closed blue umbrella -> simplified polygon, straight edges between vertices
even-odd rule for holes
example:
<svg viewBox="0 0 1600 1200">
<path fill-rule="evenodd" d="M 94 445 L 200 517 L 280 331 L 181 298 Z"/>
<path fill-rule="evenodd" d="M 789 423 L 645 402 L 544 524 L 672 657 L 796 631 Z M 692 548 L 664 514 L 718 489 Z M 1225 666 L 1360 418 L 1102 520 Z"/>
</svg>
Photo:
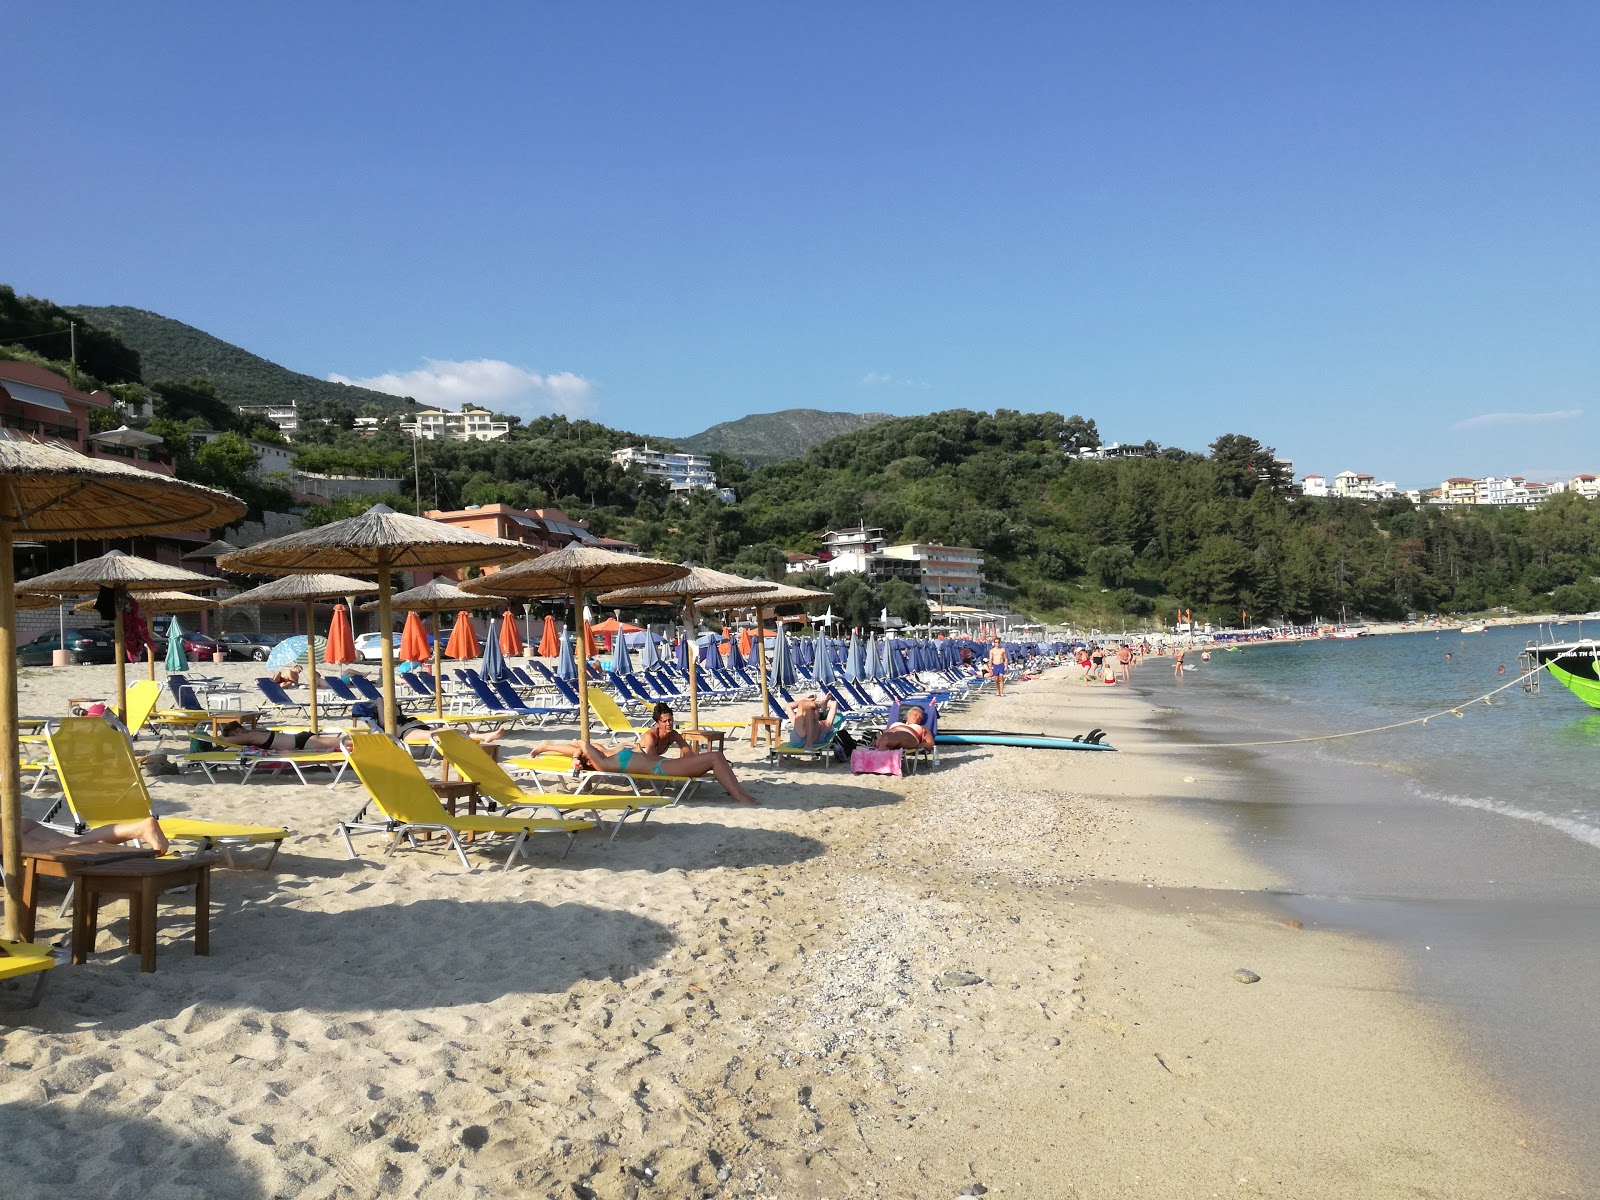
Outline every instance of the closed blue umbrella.
<svg viewBox="0 0 1600 1200">
<path fill-rule="evenodd" d="M 485 639 L 480 670 L 481 676 L 488 681 L 499 681 L 507 678 L 508 674 L 502 650 L 499 643 L 499 619 L 495 618 L 490 621 Z"/>
<path fill-rule="evenodd" d="M 813 678 L 818 684 L 826 685 L 834 682 L 835 673 L 832 661 L 832 651 L 825 634 L 819 632 L 816 639 L 812 672 Z"/>
<path fill-rule="evenodd" d="M 702 660 L 703 664 L 712 670 L 720 670 L 723 665 L 722 659 L 719 649 L 719 639 L 716 635 L 712 635 L 711 639 L 707 644 L 704 656 Z"/>
<path fill-rule="evenodd" d="M 561 635 L 561 645 L 555 672 L 558 677 L 565 680 L 575 680 L 577 675 L 571 631 L 564 626 Z"/>
<path fill-rule="evenodd" d="M 865 677 L 862 647 L 859 636 L 859 630 L 852 630 L 849 648 L 844 669 L 845 675 L 853 681 L 859 681 Z"/>
<path fill-rule="evenodd" d="M 738 637 L 731 637 L 729 643 L 729 648 L 726 657 L 726 665 L 731 670 L 737 670 L 745 666 L 745 661 L 740 651 Z"/>
<path fill-rule="evenodd" d="M 189 666 L 185 651 L 183 634 L 177 616 L 173 615 L 170 620 L 167 635 L 168 641 L 164 665 L 169 672 L 186 672 Z"/>
<path fill-rule="evenodd" d="M 903 643 L 901 639 L 891 639 L 886 637 L 883 648 L 885 661 L 884 665 L 886 673 L 890 678 L 900 678 L 906 674 L 904 654 L 901 648 Z"/>
<path fill-rule="evenodd" d="M 645 633 L 643 648 L 641 654 L 640 670 L 646 672 L 653 669 L 660 664 L 660 659 L 655 635 L 647 629 Z"/>
<path fill-rule="evenodd" d="M 772 688 L 785 688 L 793 685 L 796 679 L 795 671 L 785 626 L 780 623 L 777 628 L 769 680 Z"/>
<path fill-rule="evenodd" d="M 612 670 L 619 675 L 627 675 L 632 673 L 633 669 L 627 644 L 627 635 L 619 629 L 614 645 L 612 656 Z M 646 631 L 644 644 L 648 647 L 650 640 L 650 635 Z"/>
<path fill-rule="evenodd" d="M 863 678 L 875 680 L 885 678 L 879 658 L 876 635 L 872 633 L 867 640 L 864 655 Z"/>
<path fill-rule="evenodd" d="M 688 651 L 688 644 L 690 633 L 686 628 L 683 636 L 679 639 L 675 652 L 675 658 L 678 669 L 687 675 L 689 664 Z"/>
</svg>

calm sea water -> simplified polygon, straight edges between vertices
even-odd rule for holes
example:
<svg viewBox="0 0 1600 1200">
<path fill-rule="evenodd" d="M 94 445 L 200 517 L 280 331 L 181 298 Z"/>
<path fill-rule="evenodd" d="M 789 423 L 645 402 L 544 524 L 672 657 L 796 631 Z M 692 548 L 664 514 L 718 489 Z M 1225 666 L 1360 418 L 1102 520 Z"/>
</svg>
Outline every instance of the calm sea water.
<svg viewBox="0 0 1600 1200">
<path fill-rule="evenodd" d="M 1236 652 L 1218 651 L 1184 682 L 1221 687 L 1252 707 L 1270 708 L 1285 736 L 1319 734 L 1386 725 L 1460 706 L 1463 716 L 1432 719 L 1427 725 L 1321 743 L 1317 752 L 1401 774 L 1423 795 L 1500 814 L 1509 820 L 1538 821 L 1600 850 L 1600 790 L 1594 787 L 1600 762 L 1600 715 L 1546 675 L 1536 696 L 1515 685 L 1492 696 L 1487 704 L 1477 699 L 1513 680 L 1522 672 L 1516 655 L 1538 632 L 1537 627 L 1497 627 L 1480 634 L 1426 632 L 1335 641 L 1251 647 Z M 1564 637 L 1577 635 L 1575 623 L 1554 631 Z M 1600 623 L 1591 623 L 1586 633 L 1600 632 Z"/>
</svg>

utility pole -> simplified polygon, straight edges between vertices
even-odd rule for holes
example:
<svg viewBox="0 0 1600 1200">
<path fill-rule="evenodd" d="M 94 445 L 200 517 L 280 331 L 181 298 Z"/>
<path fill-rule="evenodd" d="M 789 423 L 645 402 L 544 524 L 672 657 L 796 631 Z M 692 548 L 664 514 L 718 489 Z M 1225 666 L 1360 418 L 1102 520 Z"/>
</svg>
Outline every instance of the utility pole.
<svg viewBox="0 0 1600 1200">
<path fill-rule="evenodd" d="M 419 450 L 420 434 L 420 423 L 413 431 L 414 485 L 414 494 L 419 515 L 421 514 L 422 504 L 422 495 L 420 487 L 420 454 Z"/>
<path fill-rule="evenodd" d="M 75 333 L 76 321 L 69 321 L 70 359 L 72 367 L 76 372 L 76 340 Z"/>
</svg>

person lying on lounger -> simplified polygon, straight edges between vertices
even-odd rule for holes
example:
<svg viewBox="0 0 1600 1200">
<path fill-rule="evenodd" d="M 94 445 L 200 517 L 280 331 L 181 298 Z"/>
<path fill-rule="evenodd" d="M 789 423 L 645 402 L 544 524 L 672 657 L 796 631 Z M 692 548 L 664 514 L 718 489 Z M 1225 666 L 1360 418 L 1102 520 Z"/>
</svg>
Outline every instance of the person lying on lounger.
<svg viewBox="0 0 1600 1200">
<path fill-rule="evenodd" d="M 52 851 L 68 847 L 123 843 L 138 841 L 164 855 L 170 845 L 156 818 L 151 816 L 140 820 L 99 826 L 79 835 L 64 834 L 27 819 L 21 821 L 21 846 L 24 854 Z"/>
<path fill-rule="evenodd" d="M 791 726 L 789 746 L 796 749 L 808 749 L 825 742 L 834 729 L 838 714 L 836 701 L 829 699 L 825 708 L 821 707 L 814 696 L 807 696 L 794 700 L 788 707 Z"/>
<path fill-rule="evenodd" d="M 263 728 L 248 728 L 236 721 L 224 724 L 212 740 L 223 745 L 262 750 L 271 753 L 301 752 L 318 753 L 338 751 L 343 747 L 343 732 L 313 733 L 308 730 L 297 732 L 276 731 Z"/>
<path fill-rule="evenodd" d="M 892 723 L 874 740 L 874 748 L 879 750 L 900 749 L 912 750 L 924 748 L 932 749 L 934 745 L 933 735 L 925 724 L 925 713 L 921 707 L 911 706 L 904 711 L 903 720 Z"/>
<path fill-rule="evenodd" d="M 694 778 L 710 773 L 735 801 L 753 804 L 760 803 L 740 785 L 724 755 L 716 751 L 688 753 L 669 759 L 632 747 L 623 747 L 609 753 L 592 743 L 583 741 L 579 746 L 583 758 L 596 770 L 604 772 L 623 772 L 637 775 L 647 773 L 669 778 Z"/>
</svg>

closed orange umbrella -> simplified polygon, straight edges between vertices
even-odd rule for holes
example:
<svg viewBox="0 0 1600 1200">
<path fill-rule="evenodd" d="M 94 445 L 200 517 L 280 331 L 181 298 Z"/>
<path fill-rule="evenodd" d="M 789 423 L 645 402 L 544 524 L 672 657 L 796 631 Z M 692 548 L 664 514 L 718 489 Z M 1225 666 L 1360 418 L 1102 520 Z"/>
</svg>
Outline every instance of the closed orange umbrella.
<svg viewBox="0 0 1600 1200">
<path fill-rule="evenodd" d="M 742 628 L 739 634 L 739 644 L 741 655 L 745 657 L 749 656 L 752 644 L 752 636 L 749 628 Z"/>
<path fill-rule="evenodd" d="M 408 612 L 400 644 L 399 659 L 404 662 L 419 663 L 430 661 L 431 656 L 428 637 L 418 612 L 413 610 Z"/>
<path fill-rule="evenodd" d="M 509 608 L 505 612 L 500 631 L 499 640 L 501 651 L 506 658 L 522 656 L 524 651 L 523 643 L 517 628 L 517 623 L 513 614 Z"/>
<path fill-rule="evenodd" d="M 584 634 L 584 652 L 586 658 L 595 658 L 597 654 L 593 628 L 586 620 L 583 624 Z"/>
<path fill-rule="evenodd" d="M 445 651 L 448 656 L 459 661 L 481 657 L 481 648 L 467 612 L 463 611 L 459 614 Z"/>
<path fill-rule="evenodd" d="M 330 625 L 326 646 L 323 658 L 325 663 L 336 665 L 357 662 L 357 657 L 347 605 L 341 604 L 336 605 Z"/>
<path fill-rule="evenodd" d="M 555 658 L 560 656 L 560 637 L 553 616 L 545 615 L 543 623 L 541 636 L 537 648 L 537 655 L 542 658 Z"/>
</svg>

